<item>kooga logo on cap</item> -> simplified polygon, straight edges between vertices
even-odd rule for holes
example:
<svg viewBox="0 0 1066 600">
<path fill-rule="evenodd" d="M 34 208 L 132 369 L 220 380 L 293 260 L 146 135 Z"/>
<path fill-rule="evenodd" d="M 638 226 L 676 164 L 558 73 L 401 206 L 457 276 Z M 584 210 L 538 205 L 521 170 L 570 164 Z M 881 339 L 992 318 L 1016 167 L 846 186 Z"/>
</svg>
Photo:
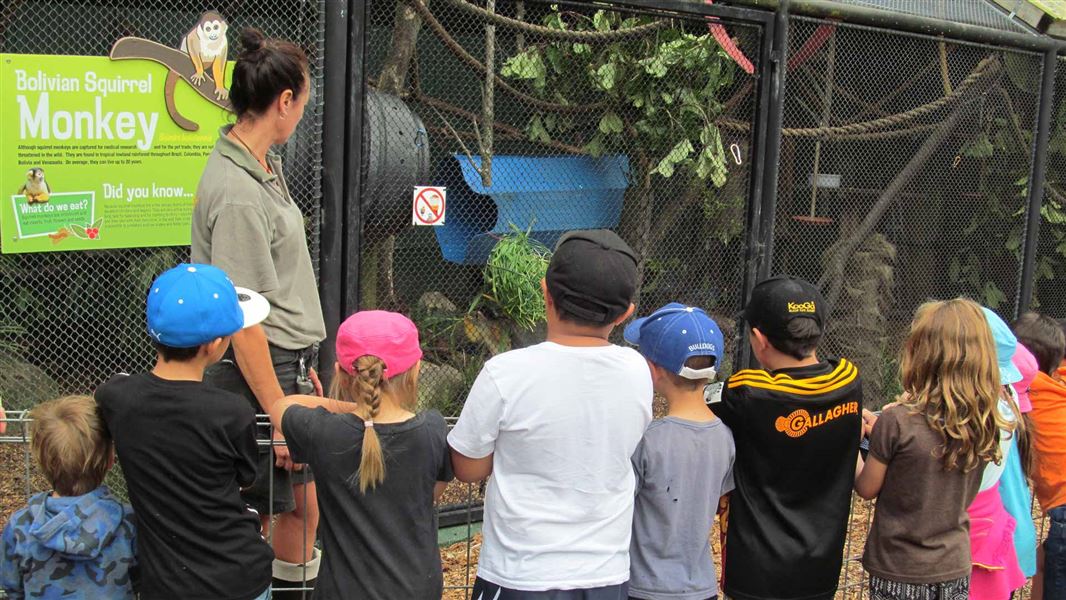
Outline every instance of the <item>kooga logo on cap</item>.
<svg viewBox="0 0 1066 600">
<path fill-rule="evenodd" d="M 801 303 L 787 302 L 787 308 L 790 313 L 805 312 L 812 313 L 816 312 L 815 301 L 809 301 Z"/>
</svg>

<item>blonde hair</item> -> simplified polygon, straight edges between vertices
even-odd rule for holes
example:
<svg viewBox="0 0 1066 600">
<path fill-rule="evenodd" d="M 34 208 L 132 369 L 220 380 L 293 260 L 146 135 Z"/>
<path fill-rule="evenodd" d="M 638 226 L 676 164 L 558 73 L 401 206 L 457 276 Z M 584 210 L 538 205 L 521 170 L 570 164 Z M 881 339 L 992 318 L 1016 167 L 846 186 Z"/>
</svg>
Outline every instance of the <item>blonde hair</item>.
<svg viewBox="0 0 1066 600">
<path fill-rule="evenodd" d="M 413 412 L 417 403 L 417 381 L 418 363 L 406 372 L 384 379 L 384 362 L 374 356 L 366 355 L 357 359 L 351 367 L 352 375 L 342 368 L 332 382 L 330 396 L 338 401 L 352 403 L 354 407 L 351 412 L 366 421 L 372 421 L 378 414 L 382 394 L 386 394 L 398 402 L 402 408 Z M 384 481 L 386 468 L 380 438 L 374 427 L 365 427 L 362 444 L 360 465 L 357 473 L 360 492 L 365 493 Z"/>
<path fill-rule="evenodd" d="M 111 465 L 111 438 L 97 412 L 97 405 L 93 398 L 79 395 L 62 397 L 44 402 L 31 410 L 31 453 L 56 493 L 62 496 L 78 496 L 88 493 L 101 485 Z"/>
<path fill-rule="evenodd" d="M 924 415 L 930 427 L 942 436 L 943 444 L 940 453 L 946 470 L 959 469 L 967 473 L 989 462 L 999 463 L 1003 458 L 999 443 L 999 430 L 1010 428 L 998 411 L 1001 389 L 999 372 L 991 330 L 979 305 L 970 300 L 960 299 L 925 303 L 917 311 L 901 355 L 901 370 L 904 394 L 899 402 L 915 413 Z"/>
</svg>

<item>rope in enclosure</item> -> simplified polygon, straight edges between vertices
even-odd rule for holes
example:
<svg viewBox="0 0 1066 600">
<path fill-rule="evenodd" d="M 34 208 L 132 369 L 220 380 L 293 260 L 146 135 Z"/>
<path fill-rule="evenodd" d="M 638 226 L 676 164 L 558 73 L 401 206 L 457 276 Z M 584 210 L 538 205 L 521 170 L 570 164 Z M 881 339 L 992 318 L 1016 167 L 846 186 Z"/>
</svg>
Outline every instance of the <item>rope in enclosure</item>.
<svg viewBox="0 0 1066 600">
<path fill-rule="evenodd" d="M 548 38 L 574 42 L 595 43 L 608 43 L 624 39 L 640 37 L 653 33 L 670 25 L 670 21 L 664 19 L 631 28 L 607 31 L 583 31 L 561 30 L 538 25 L 515 19 L 487 10 L 464 0 L 441 0 L 467 13 L 497 25 L 514 29 Z M 420 4 L 420 0 L 405 0 L 408 2 Z"/>
<path fill-rule="evenodd" d="M 921 124 L 903 129 L 897 128 L 957 103 L 977 82 L 990 73 L 998 71 L 1001 65 L 996 57 L 990 56 L 981 60 L 969 74 L 950 93 L 907 111 L 864 122 L 832 126 L 800 128 L 782 128 L 782 136 L 787 137 L 856 140 L 881 139 L 917 135 L 935 128 L 935 124 Z M 465 0 L 439 0 L 484 20 L 530 33 L 574 41 L 603 42 L 647 35 L 672 24 L 668 19 L 628 29 L 600 32 L 586 32 L 559 30 L 532 24 L 488 11 Z M 413 8 L 447 48 L 463 62 L 483 75 L 487 73 L 487 67 L 462 47 L 421 0 L 402 0 Z M 498 75 L 494 75 L 496 85 L 516 98 L 541 110 L 566 113 L 595 112 L 605 109 L 610 105 L 605 101 L 581 105 L 563 104 L 540 99 L 519 90 Z M 716 122 L 724 129 L 745 134 L 751 130 L 751 123 L 723 117 Z"/>
<path fill-rule="evenodd" d="M 889 129 L 905 124 L 954 104 L 985 76 L 999 70 L 999 60 L 992 55 L 983 59 L 960 84 L 953 89 L 952 93 L 942 96 L 933 101 L 904 112 L 865 122 L 834 126 L 805 128 L 782 128 L 782 135 L 786 137 L 817 138 L 836 138 L 860 136 L 866 134 L 882 133 L 886 134 L 917 133 L 929 129 L 923 124 L 912 129 L 898 130 Z M 724 128 L 736 131 L 748 131 L 751 127 L 750 123 L 733 120 L 723 120 L 719 122 Z"/>
<path fill-rule="evenodd" d="M 482 75 L 487 74 L 487 67 L 464 49 L 460 43 L 454 39 L 421 0 L 403 0 L 413 7 L 422 19 L 453 54 L 469 66 L 475 69 Z M 586 105 L 569 105 L 545 101 L 520 91 L 512 86 L 505 80 L 498 75 L 494 75 L 495 84 L 516 98 L 544 110 L 556 112 L 593 112 L 601 110 L 607 107 L 607 102 L 602 102 Z"/>
</svg>

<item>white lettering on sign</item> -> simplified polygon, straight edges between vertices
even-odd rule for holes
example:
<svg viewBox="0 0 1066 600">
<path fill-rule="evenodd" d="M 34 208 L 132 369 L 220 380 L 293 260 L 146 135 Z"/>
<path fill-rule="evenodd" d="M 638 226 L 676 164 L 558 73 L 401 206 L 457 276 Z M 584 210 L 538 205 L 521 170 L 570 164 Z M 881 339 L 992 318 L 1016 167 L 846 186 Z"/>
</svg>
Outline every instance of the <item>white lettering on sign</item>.
<svg viewBox="0 0 1066 600">
<path fill-rule="evenodd" d="M 95 111 L 50 111 L 49 92 L 42 92 L 39 97 L 35 109 L 31 108 L 26 96 L 20 95 L 16 97 L 19 108 L 20 138 L 25 139 L 45 140 L 54 138 L 59 140 L 112 139 L 131 140 L 136 138 L 136 147 L 145 152 L 152 147 L 159 117 L 158 113 L 104 111 L 101 96 L 95 97 Z"/>
</svg>

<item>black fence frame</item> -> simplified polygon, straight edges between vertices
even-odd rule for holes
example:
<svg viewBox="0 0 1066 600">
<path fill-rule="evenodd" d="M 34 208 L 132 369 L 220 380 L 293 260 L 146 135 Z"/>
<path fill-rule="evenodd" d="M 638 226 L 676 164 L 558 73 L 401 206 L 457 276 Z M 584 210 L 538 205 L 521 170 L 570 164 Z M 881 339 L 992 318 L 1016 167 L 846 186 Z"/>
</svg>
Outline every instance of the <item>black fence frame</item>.
<svg viewBox="0 0 1066 600">
<path fill-rule="evenodd" d="M 742 298 L 746 301 L 756 281 L 770 275 L 773 262 L 778 181 L 787 77 L 788 29 L 791 16 L 843 19 L 844 24 L 864 25 L 896 32 L 941 37 L 945 40 L 998 45 L 1008 48 L 1044 52 L 1037 134 L 1034 138 L 1019 284 L 1015 292 L 1016 316 L 1029 308 L 1032 299 L 1045 178 L 1047 152 L 1058 56 L 1066 54 L 1066 42 L 1043 36 L 992 30 L 983 27 L 818 0 L 735 0 L 729 5 L 680 0 L 611 0 L 606 3 L 616 10 L 704 18 L 711 17 L 763 27 L 764 34 L 759 54 L 750 193 L 746 214 L 747 230 Z M 360 308 L 360 255 L 363 221 L 361 209 L 364 111 L 367 88 L 365 68 L 369 4 L 363 0 L 337 0 L 327 3 L 325 82 L 326 86 L 324 140 L 322 259 L 321 289 L 328 330 L 333 332 L 343 317 Z M 752 358 L 745 339 L 737 347 L 736 365 L 750 366 Z M 322 365 L 332 363 L 331 338 L 323 344 Z M 541 4 L 581 5 L 573 0 L 529 0 Z"/>
</svg>

